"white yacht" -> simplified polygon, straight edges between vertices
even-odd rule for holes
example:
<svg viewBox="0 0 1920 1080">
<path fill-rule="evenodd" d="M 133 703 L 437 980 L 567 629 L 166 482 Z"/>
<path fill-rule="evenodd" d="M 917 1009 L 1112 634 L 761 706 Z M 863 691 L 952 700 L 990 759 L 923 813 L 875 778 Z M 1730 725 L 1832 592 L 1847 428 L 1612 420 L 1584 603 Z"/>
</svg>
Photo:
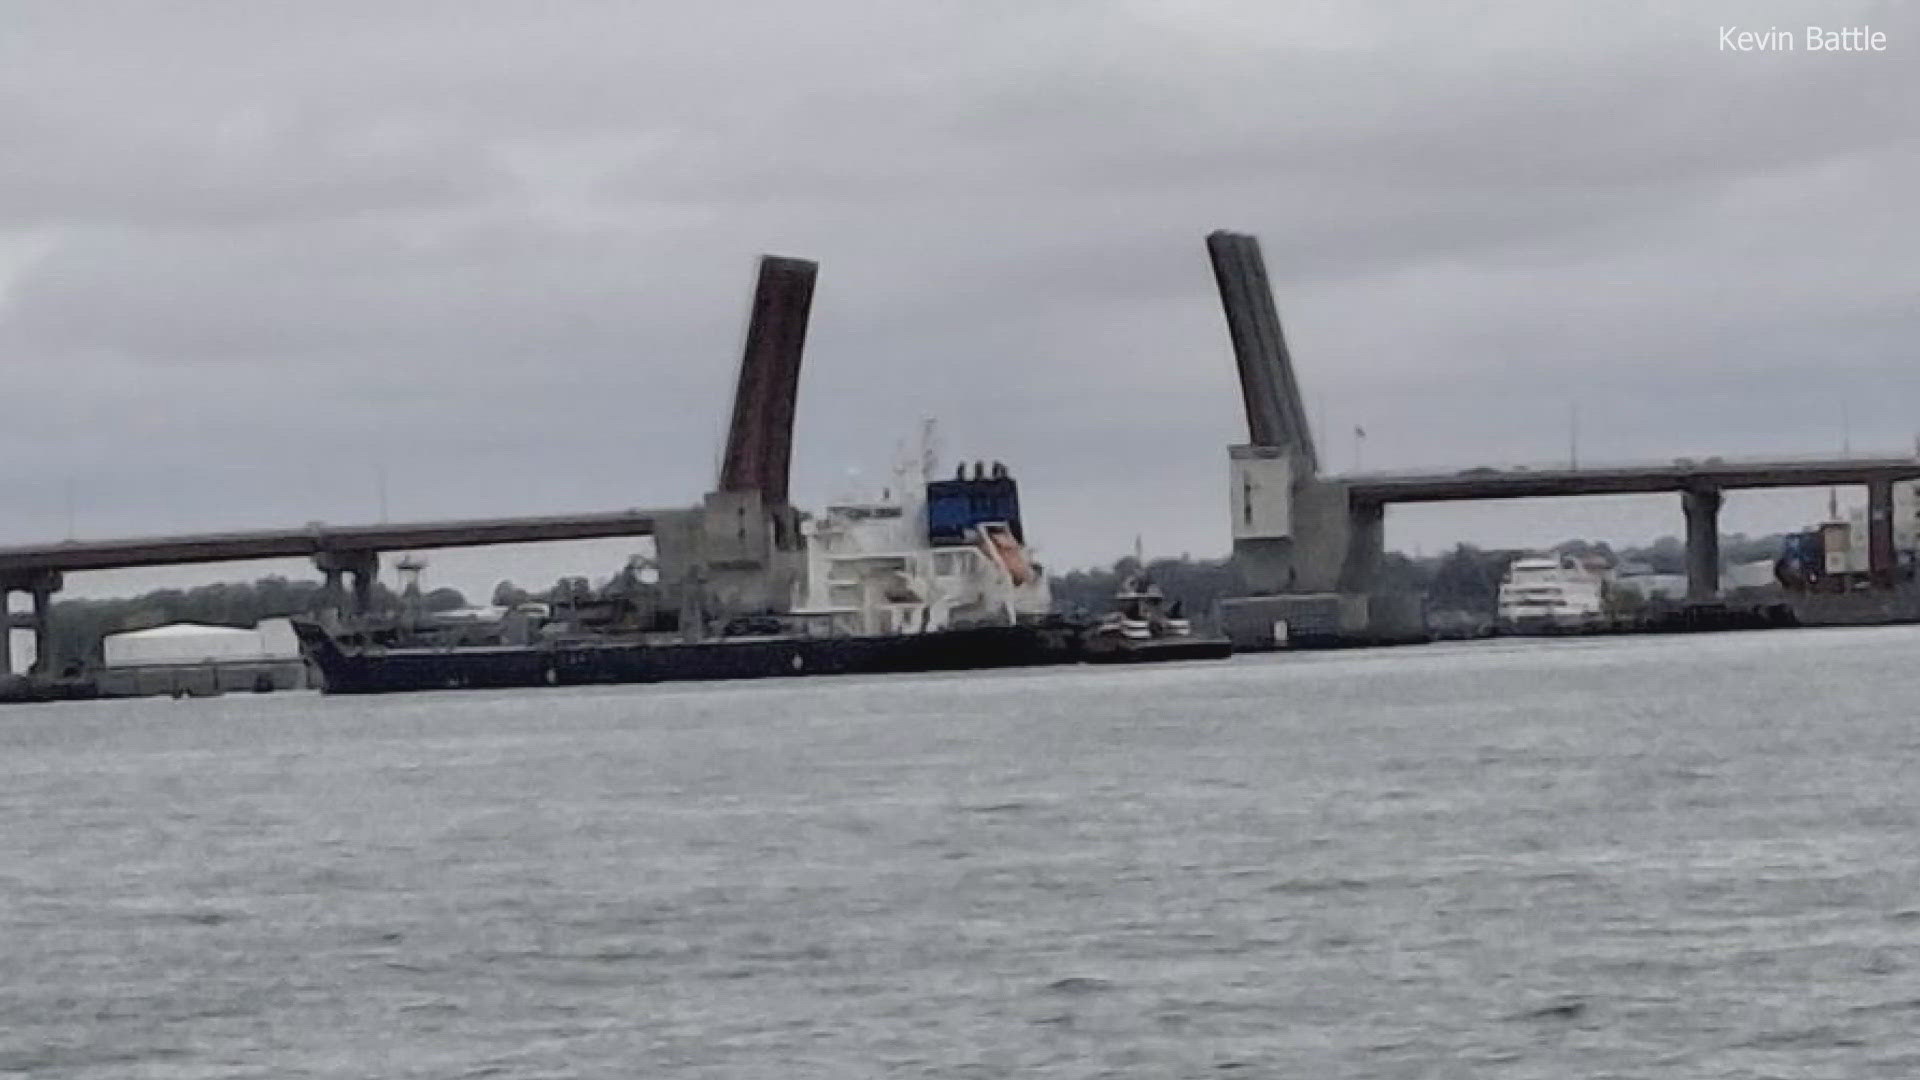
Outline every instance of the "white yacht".
<svg viewBox="0 0 1920 1080">
<path fill-rule="evenodd" d="M 1580 629 L 1598 624 L 1605 618 L 1606 574 L 1586 567 L 1569 555 L 1535 554 L 1514 559 L 1498 591 L 1497 626 L 1508 632 Z"/>
</svg>

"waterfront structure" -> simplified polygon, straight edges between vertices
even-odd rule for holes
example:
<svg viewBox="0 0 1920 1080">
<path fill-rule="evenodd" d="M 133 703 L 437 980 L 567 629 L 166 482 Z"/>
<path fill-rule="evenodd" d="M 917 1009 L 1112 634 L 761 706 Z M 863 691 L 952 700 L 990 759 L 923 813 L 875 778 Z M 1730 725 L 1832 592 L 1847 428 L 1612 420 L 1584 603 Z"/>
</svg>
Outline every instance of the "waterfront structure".
<svg viewBox="0 0 1920 1080">
<path fill-rule="evenodd" d="M 1222 231 L 1209 235 L 1207 245 L 1242 388 L 1250 441 L 1229 448 L 1229 510 L 1235 562 L 1251 594 L 1221 601 L 1217 614 L 1238 649 L 1261 649 L 1287 644 L 1413 641 L 1427 638 L 1419 597 L 1386 593 L 1380 586 L 1386 508 L 1403 503 L 1623 494 L 1679 493 L 1686 526 L 1688 602 L 1708 605 L 1721 594 L 1718 512 L 1729 490 L 1806 486 L 1862 485 L 1866 490 L 1864 558 L 1867 582 L 1884 590 L 1898 577 L 1895 532 L 1895 489 L 1920 478 L 1920 456 L 1730 461 L 1715 457 L 1659 465 L 1475 468 L 1449 473 L 1323 475 L 1260 250 L 1254 237 Z"/>
<path fill-rule="evenodd" d="M 1279 642 L 1419 640 L 1426 636 L 1418 597 L 1388 594 L 1379 587 L 1386 507 L 1396 503 L 1659 492 L 1680 493 L 1686 522 L 1689 601 L 1710 602 L 1721 591 L 1717 517 L 1725 491 L 1746 488 L 1864 484 L 1866 579 L 1877 587 L 1896 579 L 1895 486 L 1920 478 L 1920 457 L 1739 462 L 1682 460 L 1657 466 L 1472 469 L 1443 474 L 1324 475 L 1256 239 L 1218 231 L 1206 239 L 1225 314 L 1248 421 L 1248 443 L 1229 448 L 1229 493 L 1234 557 L 1251 595 L 1221 602 L 1220 621 L 1241 647 L 1269 647 Z M 786 612 L 805 569 L 799 516 L 788 503 L 788 477 L 799 374 L 817 268 L 811 261 L 768 256 L 761 263 L 719 483 L 695 505 L 668 509 L 339 528 L 322 525 L 250 532 L 38 544 L 0 548 L 0 604 L 23 592 L 31 598 L 31 612 L 6 614 L 6 626 L 31 629 L 37 644 L 34 674 L 49 675 L 51 601 L 67 572 L 291 556 L 310 557 L 324 575 L 338 611 L 366 611 L 382 555 L 400 551 L 565 539 L 653 536 L 663 603 L 675 605 L 688 634 L 743 616 Z"/>
<path fill-rule="evenodd" d="M 201 696 L 233 691 L 294 690 L 308 685 L 307 668 L 289 619 L 265 619 L 253 628 L 177 623 L 110 634 L 102 639 L 103 666 L 95 677 L 101 696 Z"/>
<path fill-rule="evenodd" d="M 338 527 L 320 523 L 275 530 L 79 541 L 0 547 L 0 605 L 8 605 L 15 592 L 31 596 L 30 611 L 17 613 L 6 607 L 6 627 L 31 630 L 34 641 L 31 675 L 52 680 L 51 599 L 63 586 L 66 573 L 296 556 L 310 558 L 325 577 L 329 609 L 349 614 L 369 611 L 382 554 L 444 548 L 566 540 L 652 536 L 658 555 L 656 561 L 668 600 L 681 607 L 689 623 L 785 609 L 798 576 L 798 517 L 786 501 L 794 408 L 817 263 L 768 255 L 761 260 L 719 484 L 692 507 L 526 517 Z M 10 649 L 0 651 L 0 693 L 30 697 L 35 691 L 15 684 Z"/>
<path fill-rule="evenodd" d="M 1892 541 L 1896 559 L 1901 565 L 1911 566 L 1920 547 L 1920 484 L 1905 483 L 1894 486 L 1891 502 Z M 1829 572 L 1844 574 L 1866 574 L 1871 568 L 1870 536 L 1872 532 L 1870 516 L 1872 508 L 1865 505 L 1855 505 L 1846 512 L 1844 546 L 1836 545 L 1837 564 L 1829 568 Z"/>
</svg>

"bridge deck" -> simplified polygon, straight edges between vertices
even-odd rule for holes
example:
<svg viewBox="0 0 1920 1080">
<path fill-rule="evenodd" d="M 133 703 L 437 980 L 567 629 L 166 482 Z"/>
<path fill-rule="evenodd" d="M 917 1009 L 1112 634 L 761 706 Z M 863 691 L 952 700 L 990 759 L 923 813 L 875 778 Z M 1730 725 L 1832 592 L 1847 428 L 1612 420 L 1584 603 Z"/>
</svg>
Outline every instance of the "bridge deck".
<svg viewBox="0 0 1920 1080">
<path fill-rule="evenodd" d="M 44 571 L 82 571 L 318 555 L 327 552 L 381 552 L 652 535 L 661 521 L 687 511 L 626 510 L 614 512 L 402 524 L 335 526 L 320 524 L 291 529 L 83 541 L 0 547 L 0 579 Z"/>
<path fill-rule="evenodd" d="M 1472 469 L 1450 474 L 1371 474 L 1329 478 L 1347 486 L 1353 502 L 1373 504 L 1679 492 L 1693 488 L 1743 489 L 1864 484 L 1873 481 L 1896 481 L 1920 478 L 1920 458 L 1849 458 L 1820 460 L 1728 461 L 1586 468 L 1514 469 Z"/>
</svg>

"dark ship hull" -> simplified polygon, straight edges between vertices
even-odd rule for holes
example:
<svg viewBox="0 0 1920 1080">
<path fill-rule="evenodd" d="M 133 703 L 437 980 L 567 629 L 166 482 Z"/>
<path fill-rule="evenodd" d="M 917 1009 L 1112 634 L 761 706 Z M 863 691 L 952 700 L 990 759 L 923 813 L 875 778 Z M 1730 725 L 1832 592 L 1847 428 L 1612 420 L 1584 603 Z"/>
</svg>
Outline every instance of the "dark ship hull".
<svg viewBox="0 0 1920 1080">
<path fill-rule="evenodd" d="M 746 637 L 695 642 L 656 643 L 618 640 L 558 642 L 522 646 L 386 647 L 344 642 L 315 622 L 295 621 L 294 628 L 327 693 L 355 694 L 473 688 L 502 688 L 981 669 L 1079 663 L 1084 658 L 1080 630 L 1066 625 L 1029 625 L 960 629 L 913 635 L 837 637 Z"/>
<path fill-rule="evenodd" d="M 1231 642 L 1223 637 L 1189 636 L 1160 637 L 1142 640 L 1121 639 L 1106 634 L 1088 637 L 1083 647 L 1083 658 L 1088 663 L 1127 664 L 1172 661 L 1225 659 L 1233 652 Z"/>
</svg>

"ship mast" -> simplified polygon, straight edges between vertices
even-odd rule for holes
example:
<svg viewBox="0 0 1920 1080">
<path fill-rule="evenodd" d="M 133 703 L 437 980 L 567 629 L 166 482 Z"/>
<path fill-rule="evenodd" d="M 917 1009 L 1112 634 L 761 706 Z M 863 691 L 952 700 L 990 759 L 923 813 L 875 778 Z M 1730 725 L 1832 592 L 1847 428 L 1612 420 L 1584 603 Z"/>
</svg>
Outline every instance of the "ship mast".
<svg viewBox="0 0 1920 1080">
<path fill-rule="evenodd" d="M 919 445 L 919 464 L 922 482 L 929 482 L 935 479 L 938 473 L 939 444 L 936 418 L 927 417 L 922 420 Z"/>
</svg>

